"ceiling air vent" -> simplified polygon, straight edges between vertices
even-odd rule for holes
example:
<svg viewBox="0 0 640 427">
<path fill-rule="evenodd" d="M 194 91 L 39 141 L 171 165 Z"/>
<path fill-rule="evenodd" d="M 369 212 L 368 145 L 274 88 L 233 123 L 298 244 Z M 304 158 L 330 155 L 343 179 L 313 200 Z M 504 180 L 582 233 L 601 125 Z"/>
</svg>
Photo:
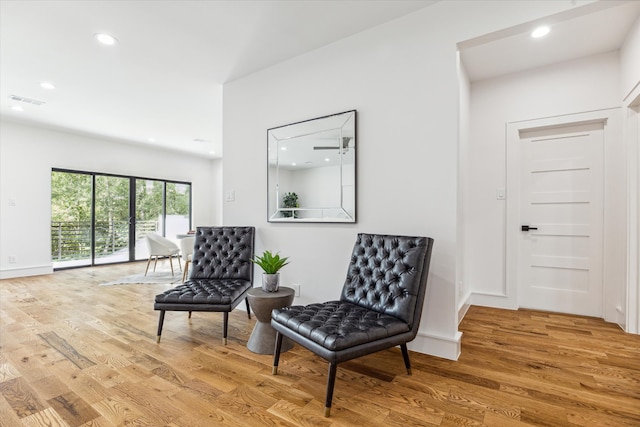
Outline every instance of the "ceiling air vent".
<svg viewBox="0 0 640 427">
<path fill-rule="evenodd" d="M 45 104 L 45 101 L 42 101 L 28 98 L 20 96 L 14 95 L 10 95 L 9 97 L 12 101 L 28 103 L 29 104 L 39 106 Z"/>
</svg>

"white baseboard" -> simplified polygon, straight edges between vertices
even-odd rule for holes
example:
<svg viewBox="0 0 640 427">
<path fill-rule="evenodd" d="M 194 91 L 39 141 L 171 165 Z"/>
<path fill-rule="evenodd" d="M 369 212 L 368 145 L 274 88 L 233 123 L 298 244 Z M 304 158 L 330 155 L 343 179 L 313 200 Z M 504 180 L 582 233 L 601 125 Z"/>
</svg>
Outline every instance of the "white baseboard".
<svg viewBox="0 0 640 427">
<path fill-rule="evenodd" d="M 462 332 L 456 332 L 456 336 L 452 337 L 439 336 L 422 332 L 418 332 L 417 337 L 411 342 L 407 344 L 408 349 L 425 354 L 426 354 L 451 360 L 457 360 L 461 351 L 461 342 Z"/>
<path fill-rule="evenodd" d="M 512 310 L 518 310 L 518 305 L 514 298 L 510 298 L 505 295 L 500 294 L 480 293 L 472 293 L 467 301 L 469 305 L 474 305 L 488 307 Z"/>
<path fill-rule="evenodd" d="M 22 277 L 42 275 L 53 274 L 53 266 L 49 264 L 50 265 L 39 266 L 35 266 L 16 268 L 0 270 L 0 279 L 6 279 Z"/>
<path fill-rule="evenodd" d="M 460 306 L 458 310 L 458 325 L 461 323 L 464 317 L 471 306 L 467 301 Z"/>
</svg>

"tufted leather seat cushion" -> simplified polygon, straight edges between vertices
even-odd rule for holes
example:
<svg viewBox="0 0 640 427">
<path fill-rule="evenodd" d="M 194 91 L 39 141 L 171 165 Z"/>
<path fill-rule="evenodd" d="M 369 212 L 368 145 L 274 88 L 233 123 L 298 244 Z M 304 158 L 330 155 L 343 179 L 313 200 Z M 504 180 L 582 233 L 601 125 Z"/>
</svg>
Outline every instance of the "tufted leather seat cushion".
<svg viewBox="0 0 640 427">
<path fill-rule="evenodd" d="M 216 279 L 220 280 L 235 279 L 251 281 L 253 276 L 253 265 L 250 261 L 253 255 L 254 227 L 199 227 L 196 231 L 193 256 L 189 279 Z"/>
<path fill-rule="evenodd" d="M 398 318 L 411 325 L 414 318 L 416 304 L 420 288 L 420 279 L 425 249 L 427 242 L 425 237 L 413 237 L 359 234 L 353 250 L 349 267 L 340 300 L 345 301 Z"/>
<path fill-rule="evenodd" d="M 335 351 L 410 331 L 407 323 L 391 316 L 381 313 L 344 301 L 333 301 L 314 305 L 287 307 L 273 311 L 272 317 L 274 321 L 284 325 L 291 330 L 329 350 Z"/>
<path fill-rule="evenodd" d="M 252 282 L 243 280 L 226 280 L 222 281 L 213 279 L 202 280 L 196 279 L 191 279 L 183 284 L 155 296 L 155 303 L 176 304 L 230 304 L 242 295 L 244 292 L 252 287 Z"/>
</svg>

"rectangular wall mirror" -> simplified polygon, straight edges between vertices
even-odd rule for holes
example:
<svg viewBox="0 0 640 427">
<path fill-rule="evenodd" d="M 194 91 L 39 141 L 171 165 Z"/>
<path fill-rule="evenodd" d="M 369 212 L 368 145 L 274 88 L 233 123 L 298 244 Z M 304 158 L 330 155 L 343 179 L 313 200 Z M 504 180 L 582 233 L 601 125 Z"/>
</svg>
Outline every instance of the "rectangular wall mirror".
<svg viewBox="0 0 640 427">
<path fill-rule="evenodd" d="M 268 145 L 268 204 L 267 209 L 269 222 L 331 222 L 352 223 L 356 221 L 356 111 L 354 110 L 268 129 L 267 133 Z"/>
</svg>

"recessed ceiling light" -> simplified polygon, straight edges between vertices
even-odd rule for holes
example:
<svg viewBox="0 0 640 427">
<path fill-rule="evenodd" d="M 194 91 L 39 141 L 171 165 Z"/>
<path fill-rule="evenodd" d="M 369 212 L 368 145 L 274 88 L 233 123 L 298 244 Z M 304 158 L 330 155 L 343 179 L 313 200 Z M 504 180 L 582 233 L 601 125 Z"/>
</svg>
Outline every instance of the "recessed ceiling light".
<svg viewBox="0 0 640 427">
<path fill-rule="evenodd" d="M 291 163 L 292 166 L 296 166 L 298 164 L 294 162 L 295 163 Z"/>
<path fill-rule="evenodd" d="M 531 37 L 536 38 L 540 38 L 546 36 L 550 31 L 550 27 L 546 26 L 542 26 L 537 28 L 531 33 Z"/>
<path fill-rule="evenodd" d="M 21 107 L 22 106 L 15 105 L 11 107 L 12 110 L 21 112 L 25 110 Z"/>
<path fill-rule="evenodd" d="M 117 39 L 114 37 L 110 35 L 103 33 L 98 33 L 94 35 L 97 40 L 101 43 L 109 46 L 114 45 L 117 43 Z"/>
<path fill-rule="evenodd" d="M 52 83 L 45 81 L 44 81 L 40 83 L 40 86 L 45 89 L 50 90 L 56 89 L 55 88 L 55 87 Z"/>
<path fill-rule="evenodd" d="M 215 151 L 209 151 L 209 154 L 214 155 L 215 155 Z"/>
<path fill-rule="evenodd" d="M 281 147 L 281 151 L 287 151 L 287 147 L 286 146 L 282 146 L 284 147 Z"/>
<path fill-rule="evenodd" d="M 148 141 L 154 143 L 152 142 L 156 142 L 156 139 L 152 137 L 150 137 L 149 136 Z"/>
<path fill-rule="evenodd" d="M 33 105 L 38 106 L 45 104 L 45 101 L 42 101 L 21 96 L 15 95 L 10 95 L 9 97 L 12 101 L 21 102 Z"/>
<path fill-rule="evenodd" d="M 325 158 L 324 160 L 325 162 L 329 162 L 330 160 L 330 158 Z"/>
</svg>

